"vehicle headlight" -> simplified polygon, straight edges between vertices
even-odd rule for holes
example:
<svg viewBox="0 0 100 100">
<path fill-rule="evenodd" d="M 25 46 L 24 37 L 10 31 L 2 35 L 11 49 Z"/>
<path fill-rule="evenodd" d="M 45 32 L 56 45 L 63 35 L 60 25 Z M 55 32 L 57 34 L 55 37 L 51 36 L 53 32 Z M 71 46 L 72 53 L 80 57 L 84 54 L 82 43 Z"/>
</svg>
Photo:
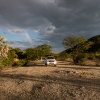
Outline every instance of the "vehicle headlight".
<svg viewBox="0 0 100 100">
<path fill-rule="evenodd" d="M 54 64 L 57 64 L 57 61 L 55 59 Z"/>
</svg>

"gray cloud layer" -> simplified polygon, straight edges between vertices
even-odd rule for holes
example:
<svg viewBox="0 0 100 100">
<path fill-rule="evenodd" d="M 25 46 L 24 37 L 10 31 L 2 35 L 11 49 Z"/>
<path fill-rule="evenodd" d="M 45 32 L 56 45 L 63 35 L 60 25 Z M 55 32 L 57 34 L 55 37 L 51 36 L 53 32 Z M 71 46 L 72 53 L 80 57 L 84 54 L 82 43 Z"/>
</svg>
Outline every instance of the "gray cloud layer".
<svg viewBox="0 0 100 100">
<path fill-rule="evenodd" d="M 72 33 L 75 34 L 83 34 L 84 36 L 91 37 L 95 35 L 100 34 L 100 0 L 0 0 L 0 27 L 5 28 L 17 27 L 25 29 L 29 29 L 28 28 L 37 30 L 40 32 L 40 36 L 41 34 L 43 40 L 47 40 L 48 41 L 54 46 L 58 48 L 61 44 L 61 42 L 64 38 L 67 35 Z"/>
</svg>

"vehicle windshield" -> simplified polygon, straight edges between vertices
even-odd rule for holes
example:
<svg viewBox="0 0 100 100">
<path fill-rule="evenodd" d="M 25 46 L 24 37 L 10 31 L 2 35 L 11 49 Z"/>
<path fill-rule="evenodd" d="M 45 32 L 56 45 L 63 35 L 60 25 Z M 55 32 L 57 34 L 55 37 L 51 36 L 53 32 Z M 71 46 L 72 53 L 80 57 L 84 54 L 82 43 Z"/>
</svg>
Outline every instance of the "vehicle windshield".
<svg viewBox="0 0 100 100">
<path fill-rule="evenodd" d="M 53 57 L 47 57 L 47 59 L 56 59 Z"/>
</svg>

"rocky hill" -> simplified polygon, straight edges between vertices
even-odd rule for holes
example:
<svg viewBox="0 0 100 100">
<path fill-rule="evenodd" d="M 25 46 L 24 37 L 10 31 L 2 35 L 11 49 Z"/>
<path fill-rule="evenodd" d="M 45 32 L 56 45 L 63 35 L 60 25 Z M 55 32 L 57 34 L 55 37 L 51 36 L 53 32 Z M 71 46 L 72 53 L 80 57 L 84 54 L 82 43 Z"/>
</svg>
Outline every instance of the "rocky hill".
<svg viewBox="0 0 100 100">
<path fill-rule="evenodd" d="M 100 35 L 96 35 L 98 36 L 95 36 L 87 40 L 93 42 L 93 45 L 87 50 L 90 52 L 100 52 Z"/>
</svg>

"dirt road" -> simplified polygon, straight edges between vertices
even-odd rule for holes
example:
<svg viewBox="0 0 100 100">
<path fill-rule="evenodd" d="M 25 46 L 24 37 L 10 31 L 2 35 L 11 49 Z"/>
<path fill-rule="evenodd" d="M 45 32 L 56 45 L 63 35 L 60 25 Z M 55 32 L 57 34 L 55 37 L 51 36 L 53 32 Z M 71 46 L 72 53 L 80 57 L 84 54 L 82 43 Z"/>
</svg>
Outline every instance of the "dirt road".
<svg viewBox="0 0 100 100">
<path fill-rule="evenodd" d="M 43 65 L 39 64 L 35 66 L 31 65 L 27 67 L 11 68 L 5 70 L 0 73 L 0 100 L 100 100 L 100 67 L 86 66 L 82 66 L 68 65 L 68 63 L 61 62 L 60 61 L 56 67 L 50 66 L 47 67 Z"/>
</svg>

